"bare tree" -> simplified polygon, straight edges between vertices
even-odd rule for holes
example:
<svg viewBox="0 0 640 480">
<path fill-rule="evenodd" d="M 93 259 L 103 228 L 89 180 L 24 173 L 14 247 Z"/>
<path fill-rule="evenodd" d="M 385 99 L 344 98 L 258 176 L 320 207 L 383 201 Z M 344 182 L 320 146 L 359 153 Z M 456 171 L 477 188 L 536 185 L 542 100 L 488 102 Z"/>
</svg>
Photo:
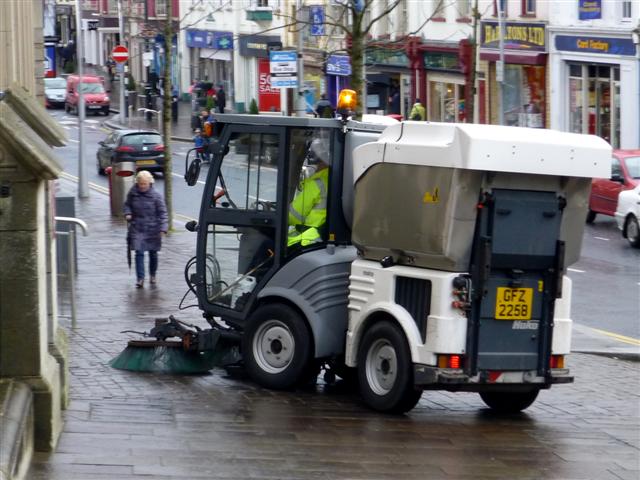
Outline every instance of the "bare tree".
<svg viewBox="0 0 640 480">
<path fill-rule="evenodd" d="M 173 18 L 172 1 L 167 2 L 168 9 L 164 28 L 164 48 L 165 52 L 163 70 L 163 96 L 162 119 L 163 130 L 162 132 L 165 151 L 164 176 L 165 194 L 165 200 L 167 205 L 169 229 L 173 230 L 173 208 L 172 193 L 173 189 L 172 180 L 172 164 L 171 141 L 171 117 L 172 95 L 173 87 L 171 81 L 171 63 L 173 42 L 172 41 L 173 35 L 172 16 Z"/>
</svg>

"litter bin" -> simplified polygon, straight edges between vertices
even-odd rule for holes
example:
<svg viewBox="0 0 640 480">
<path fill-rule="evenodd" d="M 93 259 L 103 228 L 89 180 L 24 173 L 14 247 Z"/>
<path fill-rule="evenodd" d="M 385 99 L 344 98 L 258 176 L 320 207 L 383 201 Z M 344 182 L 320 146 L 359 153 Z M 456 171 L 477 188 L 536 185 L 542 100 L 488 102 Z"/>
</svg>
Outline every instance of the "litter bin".
<svg viewBox="0 0 640 480">
<path fill-rule="evenodd" d="M 134 184 L 134 176 L 136 172 L 136 166 L 134 162 L 118 162 L 105 169 L 109 179 L 109 189 L 111 213 L 112 216 L 120 217 L 123 216 L 123 206 L 126 199 L 126 195 Z"/>
</svg>

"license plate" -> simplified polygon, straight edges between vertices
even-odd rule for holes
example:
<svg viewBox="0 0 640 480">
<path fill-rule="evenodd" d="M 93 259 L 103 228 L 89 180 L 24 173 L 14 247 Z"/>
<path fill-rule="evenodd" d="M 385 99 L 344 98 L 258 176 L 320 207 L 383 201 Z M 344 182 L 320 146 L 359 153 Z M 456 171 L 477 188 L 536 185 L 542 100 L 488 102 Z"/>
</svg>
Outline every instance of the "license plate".
<svg viewBox="0 0 640 480">
<path fill-rule="evenodd" d="M 98 109 L 102 108 L 101 106 L 97 105 L 89 105 L 88 108 L 91 109 Z"/>
<path fill-rule="evenodd" d="M 497 287 L 495 318 L 498 320 L 531 320 L 533 288 L 515 288 Z"/>
<path fill-rule="evenodd" d="M 138 165 L 154 165 L 156 164 L 155 160 L 139 160 L 135 162 Z"/>
</svg>

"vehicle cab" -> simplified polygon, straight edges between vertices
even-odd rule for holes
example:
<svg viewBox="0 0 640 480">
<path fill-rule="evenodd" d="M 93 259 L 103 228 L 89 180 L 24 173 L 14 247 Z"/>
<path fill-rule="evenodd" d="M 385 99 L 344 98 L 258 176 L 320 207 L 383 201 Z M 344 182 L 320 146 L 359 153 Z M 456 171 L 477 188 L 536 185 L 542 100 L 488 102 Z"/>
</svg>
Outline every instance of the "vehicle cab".
<svg viewBox="0 0 640 480">
<path fill-rule="evenodd" d="M 105 89 L 103 77 L 83 75 L 82 79 L 77 75 L 70 75 L 67 79 L 66 93 L 65 98 L 65 112 L 78 114 L 79 100 L 79 93 L 81 88 L 84 98 L 86 112 L 102 113 L 108 116 L 110 107 L 110 99 Z"/>
</svg>

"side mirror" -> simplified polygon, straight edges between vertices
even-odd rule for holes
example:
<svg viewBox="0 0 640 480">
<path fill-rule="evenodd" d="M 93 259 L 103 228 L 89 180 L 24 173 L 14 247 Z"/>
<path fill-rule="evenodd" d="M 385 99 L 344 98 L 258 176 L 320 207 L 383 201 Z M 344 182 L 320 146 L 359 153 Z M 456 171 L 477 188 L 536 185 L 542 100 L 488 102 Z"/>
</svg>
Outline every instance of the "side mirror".
<svg viewBox="0 0 640 480">
<path fill-rule="evenodd" d="M 624 183 L 624 178 L 618 173 L 614 173 L 613 175 L 612 173 L 610 180 L 615 182 Z"/>
<path fill-rule="evenodd" d="M 186 182 L 188 186 L 193 186 L 196 184 L 199 177 L 200 169 L 200 159 L 197 158 L 192 161 L 187 170 L 184 177 Z"/>
</svg>

